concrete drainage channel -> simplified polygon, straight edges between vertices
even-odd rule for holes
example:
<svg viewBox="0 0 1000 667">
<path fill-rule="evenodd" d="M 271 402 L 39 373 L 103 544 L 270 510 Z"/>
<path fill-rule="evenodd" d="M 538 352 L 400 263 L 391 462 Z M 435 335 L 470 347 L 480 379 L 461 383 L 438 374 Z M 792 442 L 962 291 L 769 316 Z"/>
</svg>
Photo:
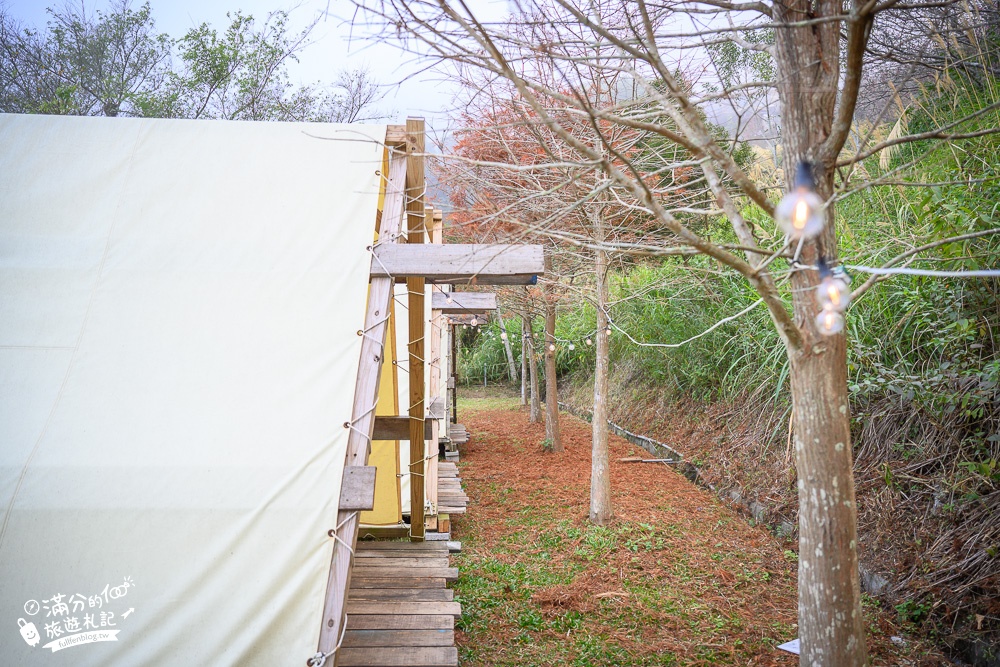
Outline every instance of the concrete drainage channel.
<svg viewBox="0 0 1000 667">
<path fill-rule="evenodd" d="M 795 526 L 787 521 L 775 525 L 766 523 L 766 507 L 755 500 L 746 501 L 740 489 L 721 489 L 705 481 L 697 467 L 684 459 L 682 455 L 670 446 L 645 436 L 634 433 L 608 419 L 609 431 L 642 448 L 657 458 L 670 459 L 663 464 L 673 466 L 691 482 L 710 491 L 724 501 L 732 502 L 744 508 L 758 524 L 763 524 L 779 537 L 788 538 L 794 536 Z M 1000 667 L 1000 647 L 978 640 L 961 640 L 954 648 L 960 658 L 968 662 L 955 664 L 967 664 L 977 667 Z M 889 580 L 859 563 L 859 568 L 862 590 L 874 596 L 882 594 L 892 584 Z M 592 413 L 558 401 L 559 408 L 592 424 Z"/>
<path fill-rule="evenodd" d="M 763 505 L 755 501 L 746 502 L 738 489 L 725 491 L 705 481 L 697 467 L 689 461 L 685 461 L 681 453 L 667 445 L 648 437 L 634 433 L 608 419 L 609 431 L 642 448 L 656 457 L 670 459 L 666 464 L 674 467 L 690 481 L 701 487 L 711 491 L 722 500 L 732 502 L 745 508 L 758 523 L 765 523 L 766 509 Z M 560 408 L 590 423 L 592 422 L 592 412 L 579 410 L 570 405 L 559 401 Z M 786 522 L 771 528 L 780 536 L 790 536 L 794 531 L 794 526 Z"/>
</svg>

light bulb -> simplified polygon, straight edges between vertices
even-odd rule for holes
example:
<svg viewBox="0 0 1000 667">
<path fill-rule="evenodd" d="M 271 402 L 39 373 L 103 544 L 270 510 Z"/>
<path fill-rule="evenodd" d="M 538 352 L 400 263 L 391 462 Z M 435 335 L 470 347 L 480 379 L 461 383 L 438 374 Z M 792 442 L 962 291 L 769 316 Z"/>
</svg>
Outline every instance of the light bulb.
<svg viewBox="0 0 1000 667">
<path fill-rule="evenodd" d="M 453 299 L 450 295 L 445 298 L 446 304 L 452 305 L 453 303 Z"/>
<path fill-rule="evenodd" d="M 474 317 L 473 318 L 471 321 L 471 323 L 473 327 L 478 326 L 478 319 Z"/>
<path fill-rule="evenodd" d="M 592 346 L 592 339 L 588 337 L 585 342 L 586 342 L 586 345 L 591 346 Z"/>
<path fill-rule="evenodd" d="M 468 325 L 467 324 L 463 324 L 463 329 L 467 329 L 468 327 Z"/>
<path fill-rule="evenodd" d="M 835 274 L 824 276 L 817 288 L 817 299 L 820 306 L 825 310 L 831 310 L 839 312 L 844 312 L 847 308 L 851 299 L 851 294 L 848 282 L 840 276 Z"/>
<path fill-rule="evenodd" d="M 550 343 L 548 348 L 550 352 L 551 351 L 554 352 L 556 348 L 555 349 L 555 344 Z"/>
<path fill-rule="evenodd" d="M 840 312 L 830 309 L 824 309 L 817 315 L 815 320 L 816 326 L 821 334 L 830 336 L 839 333 L 844 329 L 845 321 L 843 316 Z"/>
<path fill-rule="evenodd" d="M 571 351 L 575 350 L 575 344 L 571 343 L 568 345 L 568 349 Z"/>
<path fill-rule="evenodd" d="M 506 331 L 502 331 L 500 335 L 501 339 L 506 341 L 508 338 Z"/>
<path fill-rule="evenodd" d="M 801 238 L 809 239 L 819 235 L 824 228 L 823 201 L 815 192 L 815 185 L 809 163 L 801 162 L 798 166 L 793 190 L 785 195 L 776 207 L 774 216 L 776 222 L 790 239 L 797 240 Z"/>
</svg>

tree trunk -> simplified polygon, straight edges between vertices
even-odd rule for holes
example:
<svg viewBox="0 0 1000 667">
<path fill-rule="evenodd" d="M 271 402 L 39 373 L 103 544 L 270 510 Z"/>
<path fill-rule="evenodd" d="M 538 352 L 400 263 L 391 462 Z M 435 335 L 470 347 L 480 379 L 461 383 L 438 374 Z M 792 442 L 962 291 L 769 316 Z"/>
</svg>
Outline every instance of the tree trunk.
<svg viewBox="0 0 1000 667">
<path fill-rule="evenodd" d="M 594 382 L 594 397 L 592 427 L 592 464 L 590 509 L 589 518 L 594 524 L 603 525 L 609 522 L 612 516 L 608 444 L 607 405 L 609 358 L 608 319 L 606 315 L 608 258 L 605 251 L 597 250 L 595 254 L 597 317 L 597 330 L 595 338 L 596 350 L 596 358 Z M 603 223 L 598 212 L 595 222 L 596 235 L 599 243 L 604 241 Z"/>
<path fill-rule="evenodd" d="M 552 452 L 563 452 L 564 448 L 561 439 L 559 423 L 558 393 L 556 372 L 555 345 L 556 308 L 551 299 L 546 298 L 545 303 L 545 370 L 546 392 L 546 439 Z"/>
<path fill-rule="evenodd" d="M 528 366 L 527 319 L 525 315 L 521 315 L 521 405 L 524 407 L 528 405 Z"/>
<path fill-rule="evenodd" d="M 830 665 L 860 667 L 867 664 L 864 621 L 861 607 L 857 549 L 857 528 L 846 363 L 845 335 L 825 336 L 818 332 L 813 321 L 819 310 L 815 295 L 819 278 L 817 270 L 792 272 L 793 313 L 804 340 L 800 348 L 789 350 L 794 436 L 799 497 L 799 616 L 800 662 L 801 666 Z M 816 18 L 834 16 L 842 12 L 839 0 L 785 0 L 774 4 L 774 23 L 786 26 L 775 30 L 778 91 L 781 102 L 784 167 L 789 182 L 800 160 L 812 161 L 819 196 L 829 200 L 833 192 L 833 163 L 840 148 L 820 150 L 832 133 L 840 79 L 840 21 L 799 24 L 804 16 Z M 804 266 L 815 266 L 820 256 L 833 264 L 837 256 L 833 206 L 829 206 L 824 234 L 803 244 L 800 259 Z M 828 164 L 818 162 L 823 154 Z"/>
<path fill-rule="evenodd" d="M 498 317 L 501 328 L 504 333 L 502 339 L 508 364 L 509 376 L 512 383 L 516 382 L 517 378 L 517 371 L 509 338 L 506 334 L 506 327 L 502 319 Z"/>
<path fill-rule="evenodd" d="M 793 356 L 790 376 L 794 410 L 793 424 L 799 494 L 799 632 L 801 643 L 801 665 L 835 665 L 858 666 L 866 664 L 865 627 L 862 615 L 857 550 L 857 528 L 846 376 L 846 348 L 843 334 L 820 341 L 812 340 L 809 348 Z"/>
<path fill-rule="evenodd" d="M 530 381 L 530 412 L 529 421 L 532 423 L 537 423 L 541 421 L 541 413 L 537 367 L 538 367 L 534 345 L 532 320 L 528 320 L 528 331 L 525 340 L 527 349 L 527 353 Z"/>
</svg>

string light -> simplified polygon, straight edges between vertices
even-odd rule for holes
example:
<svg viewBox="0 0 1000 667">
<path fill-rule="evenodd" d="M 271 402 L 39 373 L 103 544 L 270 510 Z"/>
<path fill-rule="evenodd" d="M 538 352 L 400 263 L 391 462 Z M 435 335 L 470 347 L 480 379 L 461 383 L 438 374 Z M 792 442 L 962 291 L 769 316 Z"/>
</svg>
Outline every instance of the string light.
<svg viewBox="0 0 1000 667">
<path fill-rule="evenodd" d="M 843 313 L 847 308 L 851 298 L 849 277 L 842 267 L 837 267 L 832 271 L 821 256 L 817 262 L 817 270 L 821 279 L 817 289 L 817 302 L 822 309 L 815 319 L 815 324 L 819 333 L 829 336 L 837 334 L 844 330 L 845 322 Z"/>
<path fill-rule="evenodd" d="M 587 346 L 592 346 L 592 340 L 589 336 L 585 341 Z"/>
<path fill-rule="evenodd" d="M 501 339 L 505 341 L 508 339 L 508 335 L 506 331 L 502 331 L 500 335 Z"/>
<path fill-rule="evenodd" d="M 819 332 L 824 335 L 831 336 L 839 333 L 844 329 L 845 321 L 843 316 L 840 312 L 830 309 L 824 309 L 816 316 L 815 321 L 816 326 Z"/>
<path fill-rule="evenodd" d="M 549 351 L 554 352 L 556 348 L 556 347 L 554 343 L 550 343 L 548 347 Z"/>
<path fill-rule="evenodd" d="M 445 300 L 446 302 L 446 304 L 450 305 L 454 302 L 452 297 L 450 295 L 447 295 Z"/>
<path fill-rule="evenodd" d="M 831 271 L 821 257 L 818 262 L 818 269 L 821 279 L 817 289 L 817 299 L 821 309 L 845 312 L 851 300 L 850 279 L 846 272 L 839 266 Z"/>
<path fill-rule="evenodd" d="M 568 349 L 571 351 L 575 350 L 575 344 L 571 343 L 568 345 Z"/>
<path fill-rule="evenodd" d="M 823 206 L 825 202 L 815 193 L 815 184 L 810 163 L 803 161 L 798 164 L 793 190 L 785 195 L 775 209 L 775 221 L 790 239 L 796 240 L 813 238 L 821 233 L 824 227 Z"/>
<path fill-rule="evenodd" d="M 478 326 L 478 319 L 475 317 L 473 317 L 471 321 L 471 325 L 474 327 Z"/>
</svg>

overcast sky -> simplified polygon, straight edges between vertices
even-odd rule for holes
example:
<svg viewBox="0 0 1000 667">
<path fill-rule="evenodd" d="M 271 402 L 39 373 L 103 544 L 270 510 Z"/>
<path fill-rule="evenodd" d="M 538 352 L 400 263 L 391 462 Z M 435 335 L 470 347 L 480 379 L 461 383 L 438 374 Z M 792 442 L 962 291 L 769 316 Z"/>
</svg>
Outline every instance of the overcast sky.
<svg viewBox="0 0 1000 667">
<path fill-rule="evenodd" d="M 225 13 L 240 10 L 262 21 L 271 10 L 289 11 L 291 28 L 296 33 L 318 16 L 323 16 L 313 32 L 310 45 L 299 55 L 300 63 L 290 66 L 292 77 L 299 83 L 332 82 L 340 70 L 367 67 L 379 82 L 387 85 L 387 95 L 380 106 L 386 111 L 395 111 L 390 122 L 400 122 L 408 116 L 425 116 L 434 130 L 443 130 L 455 90 L 448 80 L 447 72 L 421 71 L 427 63 L 418 63 L 410 56 L 391 46 L 374 43 L 364 38 L 371 31 L 367 26 L 351 24 L 355 6 L 348 0 L 171 0 L 149 0 L 157 29 L 176 38 L 202 23 L 208 23 L 221 32 L 229 25 Z M 9 13 L 28 25 L 42 29 L 47 21 L 46 6 L 63 6 L 65 0 L 0 0 L 8 8 Z M 482 19 L 499 20 L 506 12 L 507 0 L 471 0 L 470 5 Z M 86 0 L 87 11 L 108 7 L 108 0 Z M 141 6 L 142 0 L 132 0 L 133 7 Z M 80 0 L 69 0 L 75 5 Z"/>
</svg>

